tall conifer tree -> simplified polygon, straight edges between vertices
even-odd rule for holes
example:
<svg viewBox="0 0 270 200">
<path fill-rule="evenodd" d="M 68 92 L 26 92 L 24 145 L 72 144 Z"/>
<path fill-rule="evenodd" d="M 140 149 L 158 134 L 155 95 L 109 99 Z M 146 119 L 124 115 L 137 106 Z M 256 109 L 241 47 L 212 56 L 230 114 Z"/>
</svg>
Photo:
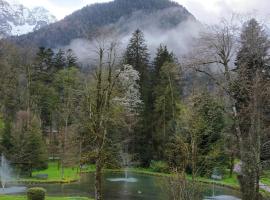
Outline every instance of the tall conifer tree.
<svg viewBox="0 0 270 200">
<path fill-rule="evenodd" d="M 150 77 L 149 56 L 148 49 L 145 41 L 143 33 L 141 30 L 137 29 L 133 34 L 131 38 L 124 56 L 125 64 L 128 64 L 134 67 L 134 69 L 138 71 L 140 76 L 139 83 L 141 96 L 143 101 L 144 105 L 140 113 L 140 121 L 136 131 L 135 130 L 136 135 L 134 136 L 136 142 L 134 142 L 135 146 L 131 147 L 135 152 L 133 153 L 138 153 L 141 161 L 145 165 L 149 164 L 149 162 L 152 157 L 152 132 L 153 132 L 151 124 L 152 120 L 151 113 L 152 109 L 151 108 L 151 89 L 150 91 L 151 85 Z"/>
</svg>

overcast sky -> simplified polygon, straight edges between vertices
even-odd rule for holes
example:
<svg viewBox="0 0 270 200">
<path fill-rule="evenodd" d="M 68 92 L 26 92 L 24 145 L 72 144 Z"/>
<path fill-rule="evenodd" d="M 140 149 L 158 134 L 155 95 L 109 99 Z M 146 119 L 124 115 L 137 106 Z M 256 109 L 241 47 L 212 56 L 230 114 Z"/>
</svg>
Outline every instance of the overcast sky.
<svg viewBox="0 0 270 200">
<path fill-rule="evenodd" d="M 260 17 L 265 18 L 269 18 L 270 14 L 270 0 L 174 0 L 187 8 L 193 15 L 202 22 L 207 23 L 212 22 L 210 23 L 216 22 L 221 17 L 225 17 L 229 15 L 233 12 L 242 13 L 257 13 Z M 74 11 L 79 9 L 88 4 L 97 3 L 107 2 L 111 0 L 14 0 L 18 1 L 28 7 L 42 6 L 46 8 L 54 14 L 58 19 L 62 19 L 65 16 L 72 13 Z M 15 1 L 11 0 L 9 1 Z"/>
</svg>

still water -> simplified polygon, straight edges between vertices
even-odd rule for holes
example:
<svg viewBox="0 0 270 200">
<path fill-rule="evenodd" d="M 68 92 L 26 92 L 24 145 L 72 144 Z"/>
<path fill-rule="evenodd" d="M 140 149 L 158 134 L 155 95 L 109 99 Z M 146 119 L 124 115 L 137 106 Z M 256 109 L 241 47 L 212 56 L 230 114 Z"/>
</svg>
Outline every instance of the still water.
<svg viewBox="0 0 270 200">
<path fill-rule="evenodd" d="M 103 180 L 104 188 L 104 194 L 105 200 L 168 200 L 170 199 L 166 196 L 166 192 L 161 187 L 162 178 L 152 176 L 136 174 L 129 174 L 129 179 L 134 181 L 120 181 L 125 178 L 125 174 L 117 173 L 106 173 Z M 39 185 L 47 190 L 47 194 L 51 196 L 83 196 L 94 197 L 94 174 L 84 174 L 82 177 L 80 182 L 69 184 L 62 184 L 64 185 L 57 184 Z M 204 190 L 205 199 L 226 200 L 239 200 L 239 192 L 229 189 L 216 186 L 215 187 L 213 196 L 213 186 L 205 186 L 205 192 Z"/>
</svg>

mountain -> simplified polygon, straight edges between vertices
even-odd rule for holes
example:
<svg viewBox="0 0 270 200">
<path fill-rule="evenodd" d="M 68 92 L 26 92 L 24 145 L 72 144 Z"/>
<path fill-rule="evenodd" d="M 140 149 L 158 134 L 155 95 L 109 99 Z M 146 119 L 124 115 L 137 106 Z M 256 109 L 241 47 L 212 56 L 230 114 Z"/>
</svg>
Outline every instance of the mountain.
<svg viewBox="0 0 270 200">
<path fill-rule="evenodd" d="M 6 37 L 14 35 L 20 35 L 28 33 L 39 29 L 47 25 L 56 21 L 56 18 L 52 15 L 46 9 L 41 7 L 37 7 L 33 9 L 30 9 L 20 4 L 13 2 L 8 1 L 0 0 L 0 38 Z"/>
<path fill-rule="evenodd" d="M 100 29 L 109 27 L 117 30 L 120 35 L 126 33 L 133 32 L 137 27 L 142 29 L 149 28 L 167 30 L 177 27 L 180 24 L 186 21 L 196 21 L 192 14 L 179 4 L 169 0 L 114 0 L 113 2 L 105 3 L 99 3 L 87 6 L 66 17 L 62 20 L 40 29 L 32 33 L 15 38 L 16 42 L 22 45 L 33 43 L 39 46 L 49 47 L 53 48 L 70 44 L 71 41 L 77 38 L 93 38 Z"/>
</svg>

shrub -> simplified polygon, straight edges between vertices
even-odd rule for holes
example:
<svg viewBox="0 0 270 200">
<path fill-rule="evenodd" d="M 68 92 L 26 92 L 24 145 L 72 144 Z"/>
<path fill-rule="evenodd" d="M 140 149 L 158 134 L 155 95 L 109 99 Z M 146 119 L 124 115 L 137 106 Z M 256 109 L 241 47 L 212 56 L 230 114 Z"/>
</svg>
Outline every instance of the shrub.
<svg viewBox="0 0 270 200">
<path fill-rule="evenodd" d="M 169 199 L 180 200 L 199 200 L 203 199 L 203 186 L 201 183 L 194 181 L 189 181 L 186 176 L 185 172 L 181 172 L 183 173 L 177 173 L 170 177 L 165 177 L 167 178 L 162 179 L 161 186 L 163 191 L 168 195 Z"/>
<path fill-rule="evenodd" d="M 27 199 L 30 200 L 45 200 L 45 198 L 46 190 L 43 188 L 37 187 L 32 188 L 28 189 L 27 194 Z"/>
<path fill-rule="evenodd" d="M 163 173 L 168 173 L 170 171 L 169 168 L 168 164 L 166 162 L 162 161 L 156 161 L 152 160 L 150 164 L 150 168 L 153 170 L 151 171 Z"/>
</svg>

